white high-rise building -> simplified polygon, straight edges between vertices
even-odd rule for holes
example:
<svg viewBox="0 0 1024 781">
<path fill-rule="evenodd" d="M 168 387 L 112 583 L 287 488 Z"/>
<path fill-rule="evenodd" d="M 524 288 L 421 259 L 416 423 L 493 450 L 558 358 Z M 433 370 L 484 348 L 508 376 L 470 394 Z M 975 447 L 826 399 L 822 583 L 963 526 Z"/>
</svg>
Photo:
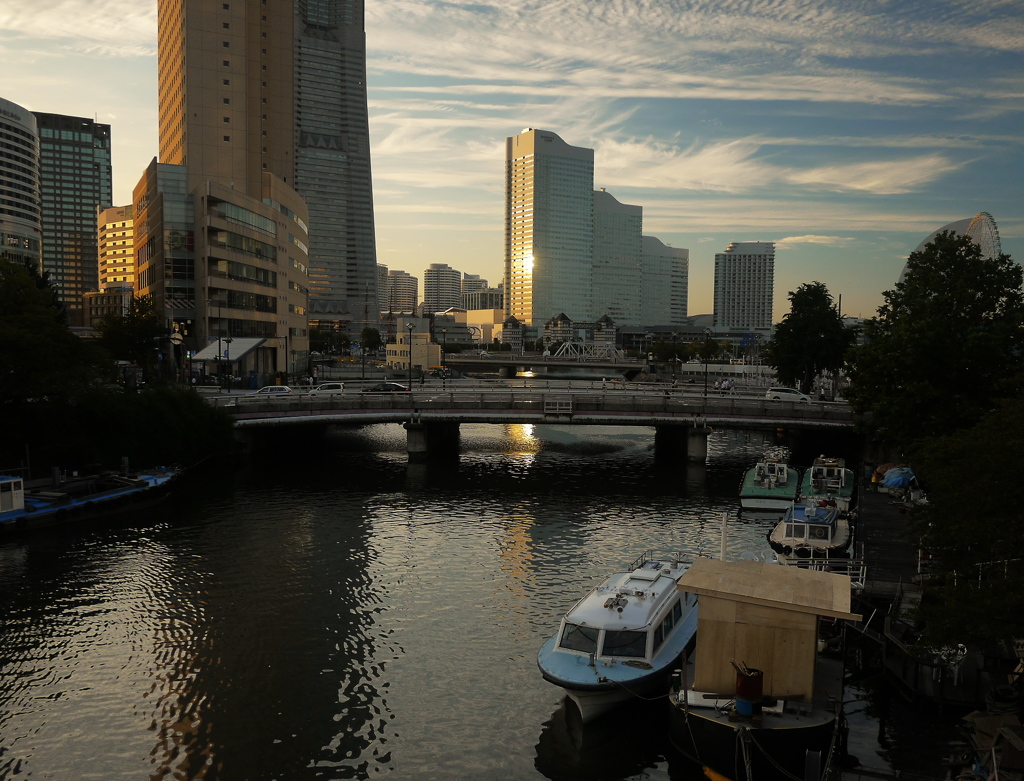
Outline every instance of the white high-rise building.
<svg viewBox="0 0 1024 781">
<path fill-rule="evenodd" d="M 401 270 L 389 270 L 387 280 L 387 311 L 395 313 L 413 313 L 417 310 L 419 295 L 418 279 Z"/>
<path fill-rule="evenodd" d="M 593 193 L 593 293 L 592 320 L 607 314 L 618 325 L 642 325 L 642 286 L 643 280 L 642 257 L 642 207 L 621 203 L 603 188 Z"/>
<path fill-rule="evenodd" d="M 442 312 L 454 307 L 461 307 L 462 273 L 443 263 L 431 264 L 424 272 L 423 280 L 424 284 L 424 316 L 438 312 Z"/>
<path fill-rule="evenodd" d="M 772 313 L 775 247 L 773 242 L 733 242 L 724 251 L 715 255 L 714 298 L 714 324 L 717 329 L 748 330 L 769 332 L 772 326 Z"/>
<path fill-rule="evenodd" d="M 539 326 L 552 317 L 563 312 L 573 320 L 587 320 L 592 317 L 593 193 L 594 150 L 570 146 L 553 132 L 527 129 L 518 135 L 506 139 L 505 249 L 504 266 L 505 313 L 527 326 Z"/>
<path fill-rule="evenodd" d="M 654 236 L 642 236 L 642 251 L 643 263 L 640 324 L 654 324 L 685 325 L 688 310 L 688 277 L 689 249 L 669 247 Z"/>
</svg>

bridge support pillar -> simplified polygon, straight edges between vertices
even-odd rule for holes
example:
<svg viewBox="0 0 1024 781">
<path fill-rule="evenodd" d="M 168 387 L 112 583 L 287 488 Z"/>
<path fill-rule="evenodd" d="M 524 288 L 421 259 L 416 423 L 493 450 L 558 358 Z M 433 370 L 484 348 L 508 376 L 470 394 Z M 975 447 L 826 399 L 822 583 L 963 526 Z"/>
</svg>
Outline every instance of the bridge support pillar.
<svg viewBox="0 0 1024 781">
<path fill-rule="evenodd" d="M 500 379 L 510 379 L 515 377 L 516 372 L 514 367 L 506 366 L 501 366 L 498 370 L 498 375 Z"/>
<path fill-rule="evenodd" d="M 459 445 L 459 423 L 437 422 L 426 423 L 412 420 L 403 424 L 407 432 L 407 451 L 410 460 L 417 461 L 425 460 L 430 455 L 434 455 L 458 453 Z"/>
<path fill-rule="evenodd" d="M 686 454 L 688 449 L 688 436 L 689 428 L 681 425 L 673 425 L 669 426 L 655 426 L 655 457 L 660 458 L 664 457 L 671 458 Z"/>
<path fill-rule="evenodd" d="M 706 463 L 708 453 L 707 441 L 712 429 L 706 426 L 696 426 L 688 430 L 687 457 L 688 461 L 692 463 Z"/>
</svg>

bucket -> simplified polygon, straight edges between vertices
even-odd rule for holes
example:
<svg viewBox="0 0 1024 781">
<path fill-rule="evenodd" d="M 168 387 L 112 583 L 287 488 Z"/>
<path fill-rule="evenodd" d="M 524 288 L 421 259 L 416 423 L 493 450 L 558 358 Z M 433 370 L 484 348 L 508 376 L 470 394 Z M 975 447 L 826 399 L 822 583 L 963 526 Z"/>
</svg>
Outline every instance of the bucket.
<svg viewBox="0 0 1024 781">
<path fill-rule="evenodd" d="M 760 714 L 763 694 L 763 673 L 760 669 L 747 668 L 747 673 L 738 672 L 736 682 L 736 698 L 735 705 L 738 715 L 748 717 Z"/>
</svg>

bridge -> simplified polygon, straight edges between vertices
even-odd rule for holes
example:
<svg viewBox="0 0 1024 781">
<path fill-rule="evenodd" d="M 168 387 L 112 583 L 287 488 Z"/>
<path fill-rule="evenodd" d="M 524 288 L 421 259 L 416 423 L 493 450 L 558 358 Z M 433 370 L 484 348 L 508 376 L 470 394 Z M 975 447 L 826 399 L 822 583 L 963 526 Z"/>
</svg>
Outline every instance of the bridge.
<svg viewBox="0 0 1024 781">
<path fill-rule="evenodd" d="M 531 388 L 439 391 L 432 389 L 393 393 L 346 392 L 329 397 L 302 394 L 283 398 L 242 396 L 211 397 L 209 401 L 230 411 L 240 431 L 269 426 L 400 423 L 407 429 L 409 457 L 417 457 L 435 449 L 457 447 L 460 423 L 589 425 L 621 425 L 655 427 L 655 446 L 660 450 L 685 450 L 691 461 L 704 461 L 707 454 L 706 438 L 713 428 L 762 429 L 852 430 L 855 420 L 853 411 L 843 403 L 777 401 L 748 396 L 710 396 L 639 386 L 605 391 Z"/>
</svg>

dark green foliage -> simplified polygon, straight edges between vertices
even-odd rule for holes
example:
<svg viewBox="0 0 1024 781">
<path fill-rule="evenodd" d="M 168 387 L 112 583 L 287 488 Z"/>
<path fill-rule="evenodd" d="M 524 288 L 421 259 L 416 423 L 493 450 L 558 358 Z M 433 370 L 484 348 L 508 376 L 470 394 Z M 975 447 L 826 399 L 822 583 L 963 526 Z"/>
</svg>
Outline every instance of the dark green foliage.
<svg viewBox="0 0 1024 781">
<path fill-rule="evenodd" d="M 849 372 L 853 385 L 847 395 L 857 412 L 869 415 L 871 432 L 879 442 L 911 451 L 918 442 L 974 425 L 1002 399 L 1020 395 L 1020 384 L 1014 381 L 1024 366 L 1024 299 L 1021 268 L 1005 255 L 995 259 L 984 258 L 974 240 L 944 231 L 922 251 L 910 254 L 905 280 L 883 294 L 886 302 L 865 329 L 866 344 L 851 350 Z"/>
<path fill-rule="evenodd" d="M 0 259 L 0 406 L 5 418 L 18 415 L 17 409 L 27 400 L 49 399 L 53 401 L 71 400 L 94 380 L 107 372 L 100 354 L 72 334 L 67 328 L 65 314 L 52 289 L 36 271 L 16 263 Z"/>
<path fill-rule="evenodd" d="M 788 293 L 792 310 L 785 315 L 764 351 L 766 363 L 775 368 L 781 384 L 798 388 L 805 393 L 810 393 L 813 380 L 824 371 L 838 371 L 843 365 L 846 353 L 856 338 L 856 333 L 843 325 L 841 315 L 824 283 L 814 282 L 801 285 L 796 291 Z"/>
<path fill-rule="evenodd" d="M 1008 637 L 1024 637 L 1024 516 L 1012 494 L 1019 482 L 1020 465 L 1024 463 L 1024 401 L 1019 399 L 1002 404 L 998 411 L 985 417 L 977 427 L 932 441 L 921 450 L 918 472 L 928 488 L 928 503 L 915 510 L 925 548 L 932 555 L 933 575 L 919 614 L 924 626 L 923 645 L 938 646 L 973 641 L 987 646 Z"/>
<path fill-rule="evenodd" d="M 366 327 L 362 329 L 360 336 L 362 348 L 364 353 L 374 353 L 380 350 L 383 346 L 383 342 L 379 331 L 375 328 L 370 327 Z"/>
<path fill-rule="evenodd" d="M 150 296 L 133 297 L 127 311 L 122 314 L 107 313 L 94 325 L 99 335 L 98 343 L 116 360 L 128 361 L 144 370 L 147 380 L 152 378 L 157 352 L 164 330 L 158 313 Z"/>
</svg>

